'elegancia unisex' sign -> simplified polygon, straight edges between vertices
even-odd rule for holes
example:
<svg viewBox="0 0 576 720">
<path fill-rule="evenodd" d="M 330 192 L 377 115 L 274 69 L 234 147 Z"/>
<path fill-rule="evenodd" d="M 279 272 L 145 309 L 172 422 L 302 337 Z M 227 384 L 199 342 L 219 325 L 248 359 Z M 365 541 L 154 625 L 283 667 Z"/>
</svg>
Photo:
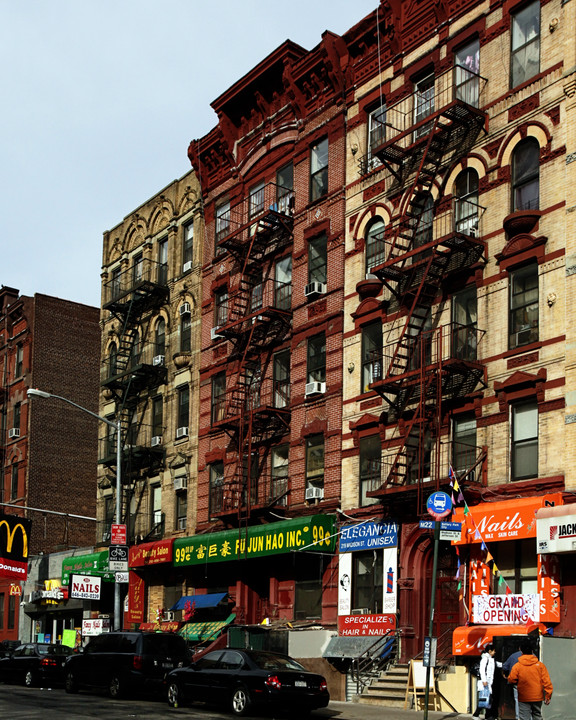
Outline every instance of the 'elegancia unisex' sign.
<svg viewBox="0 0 576 720">
<path fill-rule="evenodd" d="M 248 527 L 246 531 L 233 530 L 189 537 L 175 540 L 173 551 L 173 566 L 179 566 L 219 562 L 287 553 L 299 550 L 333 552 L 335 547 L 335 515 L 315 515 L 310 517 L 293 519 L 288 521 Z"/>
<path fill-rule="evenodd" d="M 345 552 L 392 547 L 397 547 L 397 523 L 370 522 L 366 522 L 355 525 L 344 527 L 340 534 L 340 552 Z"/>
</svg>

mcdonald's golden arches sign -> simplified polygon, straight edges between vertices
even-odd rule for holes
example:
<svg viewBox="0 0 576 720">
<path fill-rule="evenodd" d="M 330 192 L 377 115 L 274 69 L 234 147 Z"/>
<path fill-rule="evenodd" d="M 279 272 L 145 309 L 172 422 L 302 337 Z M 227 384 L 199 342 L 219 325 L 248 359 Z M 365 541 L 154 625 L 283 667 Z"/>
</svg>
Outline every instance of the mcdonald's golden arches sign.
<svg viewBox="0 0 576 720">
<path fill-rule="evenodd" d="M 17 516 L 0 514 L 0 576 L 21 580 L 25 580 L 27 576 L 28 562 L 28 548 L 31 525 L 31 521 Z"/>
</svg>

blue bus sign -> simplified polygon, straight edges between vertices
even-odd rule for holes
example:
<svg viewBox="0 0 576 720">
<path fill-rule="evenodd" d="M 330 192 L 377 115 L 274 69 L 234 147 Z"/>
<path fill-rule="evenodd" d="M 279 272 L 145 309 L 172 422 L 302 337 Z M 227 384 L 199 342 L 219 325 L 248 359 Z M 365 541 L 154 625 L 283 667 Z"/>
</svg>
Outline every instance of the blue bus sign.
<svg viewBox="0 0 576 720">
<path fill-rule="evenodd" d="M 427 502 L 427 510 L 429 514 L 437 520 L 440 520 L 449 515 L 452 509 L 452 502 L 450 496 L 446 493 L 438 490 L 430 495 Z"/>
</svg>

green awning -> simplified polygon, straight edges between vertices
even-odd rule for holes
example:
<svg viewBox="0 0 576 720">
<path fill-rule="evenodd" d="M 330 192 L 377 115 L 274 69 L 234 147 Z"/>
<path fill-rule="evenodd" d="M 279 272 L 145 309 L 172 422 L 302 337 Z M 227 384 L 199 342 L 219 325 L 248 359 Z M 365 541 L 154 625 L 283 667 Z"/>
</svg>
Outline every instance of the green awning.
<svg viewBox="0 0 576 720">
<path fill-rule="evenodd" d="M 232 612 L 226 620 L 219 621 L 199 622 L 194 623 L 190 622 L 185 624 L 178 632 L 185 640 L 194 642 L 215 639 L 225 627 L 235 619 L 236 615 Z"/>
<path fill-rule="evenodd" d="M 62 585 L 68 587 L 71 574 L 76 574 L 102 577 L 104 581 L 110 582 L 114 582 L 115 578 L 115 574 L 109 571 L 108 560 L 108 551 L 104 550 L 99 552 L 65 558 L 62 562 Z"/>
</svg>

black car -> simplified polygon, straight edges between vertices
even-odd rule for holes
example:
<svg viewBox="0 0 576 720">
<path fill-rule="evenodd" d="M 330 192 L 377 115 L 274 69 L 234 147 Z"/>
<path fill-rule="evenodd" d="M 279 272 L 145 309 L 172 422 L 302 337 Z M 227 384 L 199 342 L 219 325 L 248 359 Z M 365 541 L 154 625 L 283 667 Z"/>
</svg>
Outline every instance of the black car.
<svg viewBox="0 0 576 720">
<path fill-rule="evenodd" d="M 271 706 L 295 710 L 301 715 L 328 705 L 329 695 L 325 678 L 321 675 L 310 672 L 289 656 L 265 651 L 226 649 L 209 652 L 190 666 L 176 669 L 169 673 L 166 680 L 168 703 L 174 708 L 188 701 L 199 701 L 227 705 L 235 715 L 244 715 L 254 706 Z"/>
<path fill-rule="evenodd" d="M 112 698 L 118 698 L 132 690 L 149 691 L 162 690 L 165 674 L 174 668 L 189 663 L 190 655 L 186 642 L 182 637 L 171 633 L 131 632 L 110 632 L 91 638 L 81 652 L 68 658 L 65 667 L 65 688 L 67 693 L 74 693 L 83 688 L 107 688 Z"/>
<path fill-rule="evenodd" d="M 73 649 L 63 645 L 39 643 L 27 643 L 19 646 L 9 655 L 0 659 L 0 680 L 7 682 L 23 682 L 26 686 L 45 685 L 55 685 L 62 684 L 64 679 L 64 666 L 66 658 L 73 653 Z"/>
</svg>

